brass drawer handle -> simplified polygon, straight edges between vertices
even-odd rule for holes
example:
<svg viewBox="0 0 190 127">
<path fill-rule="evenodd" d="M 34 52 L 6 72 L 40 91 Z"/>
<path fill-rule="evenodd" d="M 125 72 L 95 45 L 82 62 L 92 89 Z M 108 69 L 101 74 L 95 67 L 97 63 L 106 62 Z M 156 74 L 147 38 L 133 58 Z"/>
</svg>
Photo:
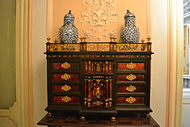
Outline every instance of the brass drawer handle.
<svg viewBox="0 0 190 127">
<path fill-rule="evenodd" d="M 71 90 L 71 86 L 70 86 L 66 84 L 67 85 L 65 85 L 60 88 L 64 91 L 66 91 L 66 92 Z"/>
<path fill-rule="evenodd" d="M 136 75 L 130 74 L 131 75 L 127 75 L 126 78 L 127 79 L 131 81 L 135 80 L 136 79 Z"/>
<path fill-rule="evenodd" d="M 64 80 L 68 80 L 72 77 L 70 75 L 65 73 L 65 74 L 60 77 Z"/>
<path fill-rule="evenodd" d="M 64 69 L 69 69 L 71 66 L 71 64 L 67 62 L 63 63 L 62 62 L 61 67 Z"/>
<path fill-rule="evenodd" d="M 130 69 L 134 69 L 136 66 L 136 64 L 131 62 L 132 63 L 129 63 L 125 66 Z"/>
<path fill-rule="evenodd" d="M 126 91 L 133 92 L 136 90 L 136 87 L 131 85 L 127 87 L 126 86 Z"/>
<path fill-rule="evenodd" d="M 63 98 L 62 96 L 62 101 L 65 102 L 66 102 L 66 103 L 71 101 L 71 97 L 65 96 Z"/>
<path fill-rule="evenodd" d="M 126 102 L 127 102 L 131 104 L 135 102 L 136 100 L 136 98 L 132 97 L 128 97 L 127 99 L 126 97 Z"/>
</svg>

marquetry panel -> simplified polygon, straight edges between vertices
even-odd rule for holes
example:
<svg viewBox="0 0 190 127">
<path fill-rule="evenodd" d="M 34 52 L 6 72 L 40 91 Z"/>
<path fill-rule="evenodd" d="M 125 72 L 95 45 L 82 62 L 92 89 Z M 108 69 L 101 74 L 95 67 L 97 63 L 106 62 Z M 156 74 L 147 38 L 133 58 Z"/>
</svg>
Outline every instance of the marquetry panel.
<svg viewBox="0 0 190 127">
<path fill-rule="evenodd" d="M 84 68 L 86 73 L 112 73 L 113 71 L 113 65 L 111 64 L 114 64 L 110 61 L 85 61 L 84 64 Z"/>
</svg>

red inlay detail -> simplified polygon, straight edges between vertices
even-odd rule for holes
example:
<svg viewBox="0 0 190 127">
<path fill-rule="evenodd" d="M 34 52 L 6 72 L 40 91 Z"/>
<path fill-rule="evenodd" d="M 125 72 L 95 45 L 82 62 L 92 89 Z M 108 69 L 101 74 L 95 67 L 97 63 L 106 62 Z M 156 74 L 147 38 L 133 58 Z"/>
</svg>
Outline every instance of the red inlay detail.
<svg viewBox="0 0 190 127">
<path fill-rule="evenodd" d="M 133 80 L 132 81 L 144 81 L 145 80 L 145 76 L 141 74 L 132 74 L 136 76 L 137 77 Z M 129 80 L 126 78 L 128 75 L 118 75 L 117 78 L 118 81 L 131 81 Z M 130 74 L 129 73 L 129 75 L 130 75 Z"/>
<path fill-rule="evenodd" d="M 144 97 L 132 97 L 136 99 L 137 100 L 132 103 L 127 102 L 126 99 L 129 97 L 117 97 L 117 103 L 120 104 L 143 104 L 144 102 Z"/>
<path fill-rule="evenodd" d="M 133 68 L 128 68 L 127 65 L 130 64 L 132 64 L 130 63 L 118 63 L 118 70 L 145 70 L 145 64 L 144 63 L 133 63 L 134 64 L 135 64 L 135 67 Z"/>
<path fill-rule="evenodd" d="M 69 97 L 72 99 L 68 102 L 65 102 L 61 99 L 65 96 L 55 96 L 53 97 L 54 103 L 79 103 L 79 97 L 73 97 L 75 96 Z"/>
<path fill-rule="evenodd" d="M 53 80 L 56 81 L 77 81 L 79 79 L 79 75 L 73 74 L 69 74 L 70 76 L 71 77 L 67 80 L 62 79 L 61 76 L 65 74 L 54 74 L 53 76 Z"/>
<path fill-rule="evenodd" d="M 80 86 L 78 85 L 68 85 L 72 88 L 67 92 L 79 92 L 80 90 Z M 66 92 L 62 90 L 62 85 L 54 85 L 52 86 L 53 88 L 53 92 Z"/>
<path fill-rule="evenodd" d="M 125 89 L 128 87 L 130 86 L 119 86 L 117 89 L 118 92 L 130 92 Z M 144 87 L 142 86 L 133 86 L 137 89 L 136 90 L 132 92 L 143 92 L 144 91 Z"/>
</svg>

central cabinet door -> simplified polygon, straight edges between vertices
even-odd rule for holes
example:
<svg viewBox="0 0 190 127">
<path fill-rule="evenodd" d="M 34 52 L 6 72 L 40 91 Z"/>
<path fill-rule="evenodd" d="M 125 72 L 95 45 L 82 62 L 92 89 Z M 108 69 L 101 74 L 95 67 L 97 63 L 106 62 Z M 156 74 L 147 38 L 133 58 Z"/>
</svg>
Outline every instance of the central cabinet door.
<svg viewBox="0 0 190 127">
<path fill-rule="evenodd" d="M 90 109 L 96 108 L 94 109 L 101 108 L 111 108 L 113 103 L 113 97 L 112 99 L 113 92 L 112 87 L 113 81 L 113 65 L 112 61 L 107 61 L 91 60 L 87 60 L 89 61 L 84 61 L 84 83 L 84 108 L 92 108 Z"/>
</svg>

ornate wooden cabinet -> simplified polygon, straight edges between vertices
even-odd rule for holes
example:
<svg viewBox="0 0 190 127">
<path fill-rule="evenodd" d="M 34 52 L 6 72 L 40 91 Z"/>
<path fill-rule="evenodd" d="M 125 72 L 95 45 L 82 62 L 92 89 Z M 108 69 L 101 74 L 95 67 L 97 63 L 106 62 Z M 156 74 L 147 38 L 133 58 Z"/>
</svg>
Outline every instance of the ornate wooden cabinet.
<svg viewBox="0 0 190 127">
<path fill-rule="evenodd" d="M 116 116 L 133 114 L 138 115 L 144 115 L 148 114 L 152 111 L 150 107 L 150 74 L 151 46 L 151 42 L 134 44 L 123 44 L 111 42 L 107 43 L 84 43 L 73 44 L 69 44 L 47 43 L 47 68 L 48 90 L 48 105 L 46 109 L 50 116 L 55 115 L 78 115 L 82 120 L 87 119 L 92 116 L 99 117 L 103 116 L 114 120 Z"/>
</svg>

